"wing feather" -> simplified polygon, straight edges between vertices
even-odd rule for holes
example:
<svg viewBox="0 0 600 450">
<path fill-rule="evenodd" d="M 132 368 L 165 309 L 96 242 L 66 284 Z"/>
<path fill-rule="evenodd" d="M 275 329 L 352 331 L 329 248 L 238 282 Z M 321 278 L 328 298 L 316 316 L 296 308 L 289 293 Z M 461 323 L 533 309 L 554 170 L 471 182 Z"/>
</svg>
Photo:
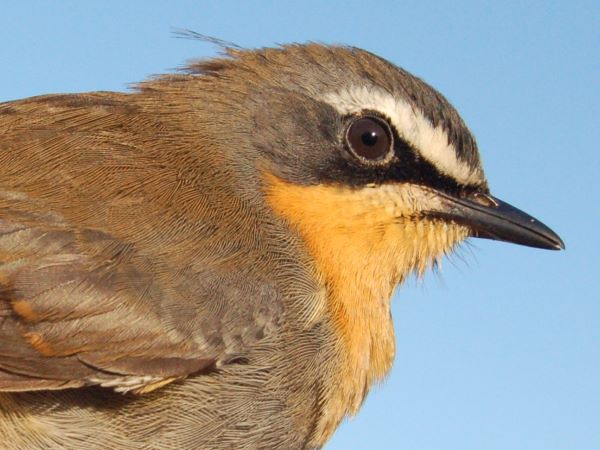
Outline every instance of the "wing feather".
<svg viewBox="0 0 600 450">
<path fill-rule="evenodd" d="M 129 102 L 123 101 L 125 94 L 95 94 L 42 97 L 0 105 L 0 391 L 68 388 L 98 384 L 120 390 L 149 391 L 171 381 L 214 368 L 232 356 L 240 354 L 279 319 L 281 312 L 276 289 L 262 279 L 249 284 L 251 269 L 239 277 L 230 261 L 242 260 L 244 248 L 236 239 L 237 234 L 230 229 L 226 240 L 221 229 L 245 220 L 255 230 L 260 229 L 234 195 L 208 191 L 196 177 L 215 172 L 201 165 L 194 172 L 186 168 L 194 158 L 186 149 L 170 148 L 172 131 L 153 115 L 145 116 Z M 140 140 L 139 129 L 145 127 L 150 141 Z M 227 304 L 244 299 L 239 308 L 227 308 Z M 155 143 L 157 130 L 164 142 Z"/>
</svg>

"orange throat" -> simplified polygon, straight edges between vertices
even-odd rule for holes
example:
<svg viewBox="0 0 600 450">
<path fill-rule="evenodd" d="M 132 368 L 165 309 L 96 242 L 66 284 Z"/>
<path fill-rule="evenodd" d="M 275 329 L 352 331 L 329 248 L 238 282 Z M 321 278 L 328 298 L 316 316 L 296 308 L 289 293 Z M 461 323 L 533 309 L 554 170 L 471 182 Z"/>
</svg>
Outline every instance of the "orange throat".
<svg viewBox="0 0 600 450">
<path fill-rule="evenodd" d="M 387 185 L 353 188 L 336 185 L 320 185 L 306 186 L 293 184 L 269 174 L 265 175 L 267 200 L 272 209 L 300 236 L 314 262 L 314 269 L 326 292 L 326 309 L 338 339 L 340 363 L 326 398 L 319 432 L 325 441 L 332 433 L 345 415 L 356 413 L 372 383 L 382 379 L 390 370 L 395 352 L 395 342 L 390 310 L 390 300 L 395 286 L 413 272 L 421 274 L 441 256 L 447 253 L 468 234 L 466 228 L 442 222 L 414 219 L 419 200 L 431 194 L 414 185 Z"/>
</svg>

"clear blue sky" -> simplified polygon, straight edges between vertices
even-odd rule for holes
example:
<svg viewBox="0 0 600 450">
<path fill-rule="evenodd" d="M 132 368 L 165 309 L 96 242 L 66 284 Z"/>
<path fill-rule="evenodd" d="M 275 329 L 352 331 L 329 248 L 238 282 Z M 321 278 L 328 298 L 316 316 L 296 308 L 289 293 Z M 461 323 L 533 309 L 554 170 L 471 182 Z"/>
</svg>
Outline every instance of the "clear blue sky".
<svg viewBox="0 0 600 450">
<path fill-rule="evenodd" d="M 462 114 L 477 137 L 493 193 L 540 218 L 563 236 L 568 250 L 560 253 L 477 240 L 444 264 L 441 273 L 402 287 L 394 300 L 397 341 L 396 364 L 386 383 L 372 392 L 360 414 L 340 427 L 328 449 L 489 450 L 600 450 L 600 284 L 599 280 L 600 162 L 600 2 L 596 1 L 531 2 L 323 1 L 204 2 L 196 1 L 104 1 L 4 2 L 0 16 L 0 101 L 45 93 L 126 89 L 127 84 L 181 65 L 188 58 L 213 55 L 216 49 L 205 43 L 171 38 L 171 27 L 188 28 L 250 47 L 311 40 L 355 45 L 370 50 L 419 75 L 444 93 Z"/>
</svg>

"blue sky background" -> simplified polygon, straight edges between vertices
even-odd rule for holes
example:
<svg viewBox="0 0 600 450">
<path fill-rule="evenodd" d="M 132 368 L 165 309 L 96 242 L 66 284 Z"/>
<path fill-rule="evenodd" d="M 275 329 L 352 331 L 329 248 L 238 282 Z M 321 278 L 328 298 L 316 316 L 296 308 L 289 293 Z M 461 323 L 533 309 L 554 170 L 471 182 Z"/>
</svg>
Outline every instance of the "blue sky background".
<svg viewBox="0 0 600 450">
<path fill-rule="evenodd" d="M 559 253 L 478 240 L 463 248 L 459 256 L 445 262 L 441 272 L 400 287 L 394 302 L 397 342 L 396 364 L 386 383 L 372 391 L 359 415 L 344 424 L 330 443 L 328 449 L 541 450 L 600 449 L 600 284 L 599 280 L 600 160 L 600 3 L 596 1 L 541 2 L 311 1 L 284 2 L 106 1 L 4 2 L 0 16 L 0 101 L 45 93 L 126 89 L 127 84 L 179 66 L 189 58 L 215 55 L 215 47 L 205 43 L 171 38 L 172 27 L 188 28 L 250 47 L 311 40 L 354 45 L 370 50 L 415 73 L 440 90 L 457 107 L 477 137 L 493 194 L 540 218 L 562 235 L 568 250 Z"/>
</svg>

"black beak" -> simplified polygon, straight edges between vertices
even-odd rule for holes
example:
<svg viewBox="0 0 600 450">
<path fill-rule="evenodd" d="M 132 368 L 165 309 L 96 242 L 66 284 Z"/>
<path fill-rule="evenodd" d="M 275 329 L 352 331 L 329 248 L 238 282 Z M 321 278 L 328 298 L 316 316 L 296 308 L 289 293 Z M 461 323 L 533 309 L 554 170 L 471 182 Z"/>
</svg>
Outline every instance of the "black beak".
<svg viewBox="0 0 600 450">
<path fill-rule="evenodd" d="M 443 204 L 439 210 L 431 211 L 432 215 L 445 218 L 469 227 L 472 231 L 472 236 L 508 242 L 533 247 L 545 249 L 560 250 L 566 248 L 560 237 L 548 227 L 536 219 L 522 211 L 488 194 L 476 193 L 464 198 L 457 197 L 438 191 Z"/>
</svg>

